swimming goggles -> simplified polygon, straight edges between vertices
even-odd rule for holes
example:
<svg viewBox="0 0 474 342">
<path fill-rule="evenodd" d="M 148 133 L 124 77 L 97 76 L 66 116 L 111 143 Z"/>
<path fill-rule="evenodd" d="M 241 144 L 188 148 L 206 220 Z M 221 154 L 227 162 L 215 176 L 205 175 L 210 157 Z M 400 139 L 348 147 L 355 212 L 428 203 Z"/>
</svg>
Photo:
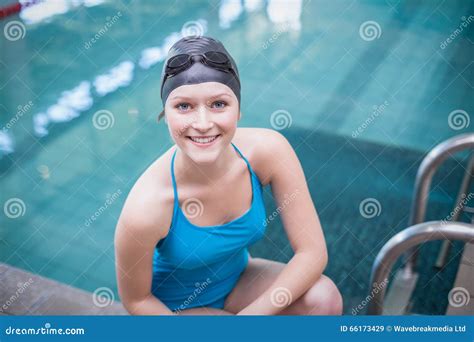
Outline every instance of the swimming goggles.
<svg viewBox="0 0 474 342">
<path fill-rule="evenodd" d="M 210 51 L 202 54 L 179 54 L 170 58 L 167 62 L 165 69 L 165 76 L 164 81 L 169 77 L 174 76 L 191 67 L 194 63 L 198 61 L 205 65 L 218 70 L 232 74 L 240 84 L 239 78 L 232 66 L 231 62 L 226 54 L 220 52 L 214 51 Z"/>
</svg>

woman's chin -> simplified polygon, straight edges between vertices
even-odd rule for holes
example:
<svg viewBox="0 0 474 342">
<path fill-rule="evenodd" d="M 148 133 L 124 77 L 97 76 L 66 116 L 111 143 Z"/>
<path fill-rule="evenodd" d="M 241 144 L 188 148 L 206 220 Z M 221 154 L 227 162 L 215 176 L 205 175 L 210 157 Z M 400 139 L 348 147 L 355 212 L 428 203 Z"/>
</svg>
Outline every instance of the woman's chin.
<svg viewBox="0 0 474 342">
<path fill-rule="evenodd" d="M 201 165 L 210 165 L 216 163 L 219 156 L 222 151 L 220 146 L 214 146 L 211 148 L 202 148 L 194 146 L 190 146 L 189 143 L 185 145 L 184 151 L 189 158 L 195 163 Z"/>
</svg>

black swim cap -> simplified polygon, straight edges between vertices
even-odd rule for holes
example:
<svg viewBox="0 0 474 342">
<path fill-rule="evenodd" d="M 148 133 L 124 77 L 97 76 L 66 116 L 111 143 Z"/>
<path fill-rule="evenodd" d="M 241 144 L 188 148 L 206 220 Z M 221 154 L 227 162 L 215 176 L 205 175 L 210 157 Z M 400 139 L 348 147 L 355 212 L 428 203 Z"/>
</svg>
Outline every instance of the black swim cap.
<svg viewBox="0 0 474 342">
<path fill-rule="evenodd" d="M 170 49 L 162 71 L 161 92 L 163 107 L 169 95 L 172 91 L 180 86 L 190 84 L 197 84 L 207 82 L 218 82 L 228 86 L 234 93 L 240 103 L 240 84 L 238 71 L 236 63 L 221 42 L 209 37 L 199 36 L 201 37 L 184 37 L 174 44 Z M 166 75 L 166 69 L 169 59 L 177 55 L 186 54 L 192 56 L 205 54 L 207 52 L 217 52 L 225 54 L 230 62 L 232 69 L 234 73 L 223 71 L 203 63 L 199 62 L 195 62 L 188 68 L 172 76 Z"/>
</svg>

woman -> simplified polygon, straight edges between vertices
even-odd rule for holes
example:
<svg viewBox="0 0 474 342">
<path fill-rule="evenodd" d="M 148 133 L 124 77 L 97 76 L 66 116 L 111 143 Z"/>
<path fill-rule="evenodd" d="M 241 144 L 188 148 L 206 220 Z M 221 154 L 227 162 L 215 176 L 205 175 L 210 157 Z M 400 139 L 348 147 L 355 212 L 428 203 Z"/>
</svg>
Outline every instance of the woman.
<svg viewBox="0 0 474 342">
<path fill-rule="evenodd" d="M 166 121 L 171 135 L 176 144 L 149 166 L 133 187 L 127 199 L 118 222 L 115 239 L 117 276 L 119 293 L 123 304 L 130 314 L 142 315 L 181 314 L 295 315 L 342 314 L 342 301 L 339 291 L 331 280 L 322 274 L 327 262 L 327 251 L 321 226 L 309 192 L 301 166 L 293 149 L 283 136 L 272 130 L 256 128 L 236 128 L 240 117 L 240 80 L 235 62 L 220 42 L 207 37 L 182 38 L 171 48 L 163 70 L 161 93 Z M 288 264 L 249 256 L 247 247 L 263 237 L 267 221 L 262 196 L 262 186 L 270 185 L 294 254 Z"/>
</svg>

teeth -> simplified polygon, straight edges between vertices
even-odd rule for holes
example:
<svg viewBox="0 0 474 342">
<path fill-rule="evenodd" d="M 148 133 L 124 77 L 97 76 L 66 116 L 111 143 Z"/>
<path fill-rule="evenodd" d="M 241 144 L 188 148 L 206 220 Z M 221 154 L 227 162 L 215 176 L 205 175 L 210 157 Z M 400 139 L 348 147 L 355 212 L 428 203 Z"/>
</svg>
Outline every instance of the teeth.
<svg viewBox="0 0 474 342">
<path fill-rule="evenodd" d="M 195 142 L 205 144 L 205 143 L 209 143 L 213 141 L 218 137 L 216 136 L 212 136 L 214 137 L 207 137 L 203 138 L 199 137 L 191 137 L 189 138 Z"/>
</svg>

